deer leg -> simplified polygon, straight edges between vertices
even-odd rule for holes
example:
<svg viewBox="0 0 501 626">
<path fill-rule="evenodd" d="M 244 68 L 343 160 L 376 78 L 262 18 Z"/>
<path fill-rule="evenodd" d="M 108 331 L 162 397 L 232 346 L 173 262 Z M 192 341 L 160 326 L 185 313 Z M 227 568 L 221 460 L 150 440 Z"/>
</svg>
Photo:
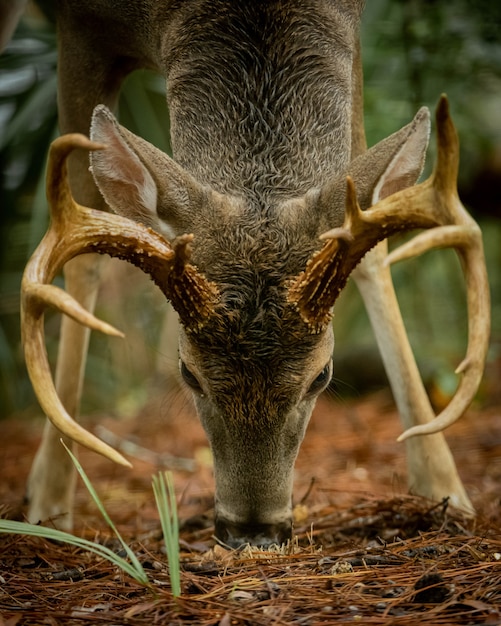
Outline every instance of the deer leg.
<svg viewBox="0 0 501 626">
<path fill-rule="evenodd" d="M 393 286 L 390 269 L 383 264 L 387 254 L 387 242 L 383 241 L 370 251 L 353 274 L 369 315 L 373 327 L 404 429 L 431 421 L 435 416 L 420 376 L 408 339 Z M 452 505 L 472 513 L 473 508 L 459 476 L 450 450 L 442 433 L 413 437 L 406 440 L 407 451 L 408 479 L 410 491 L 419 495 L 438 501 L 448 496 Z"/>
<path fill-rule="evenodd" d="M 112 61 L 99 53 L 98 43 L 85 35 L 77 26 L 74 30 L 67 25 L 59 32 L 59 116 L 61 133 L 78 132 L 88 135 L 92 110 L 100 102 L 112 107 L 116 105 L 120 84 L 125 72 L 118 76 Z M 39 449 L 34 460 L 28 481 L 27 498 L 29 503 L 28 520 L 34 523 L 58 516 L 53 522 L 58 528 L 70 530 L 73 524 L 72 513 L 76 475 L 72 462 L 60 442 L 61 433 L 47 421 Z M 69 415 L 76 416 L 78 412 L 84 376 L 89 336 L 88 329 L 63 316 L 56 370 L 56 390 Z M 76 258 L 67 264 L 64 271 L 66 290 L 90 312 L 94 310 L 99 284 L 101 259 L 98 255 L 90 254 Z M 72 193 L 79 203 L 98 209 L 106 208 L 89 172 L 89 156 L 83 152 L 72 155 L 69 168 Z M 64 440 L 71 449 L 72 441 Z"/>
</svg>

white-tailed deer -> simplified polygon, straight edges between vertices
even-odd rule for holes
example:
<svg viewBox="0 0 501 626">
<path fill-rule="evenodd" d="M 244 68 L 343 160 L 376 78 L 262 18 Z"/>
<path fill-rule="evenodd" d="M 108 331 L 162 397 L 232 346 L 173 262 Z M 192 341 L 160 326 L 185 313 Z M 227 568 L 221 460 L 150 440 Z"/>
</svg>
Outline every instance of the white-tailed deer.
<svg viewBox="0 0 501 626">
<path fill-rule="evenodd" d="M 57 429 L 48 425 L 29 480 L 30 520 L 35 521 L 63 513 L 59 526 L 71 526 L 73 472 L 58 439 L 61 433 L 117 461 L 127 462 L 71 419 L 77 414 L 89 327 L 117 333 L 91 315 L 100 273 L 94 252 L 124 258 L 149 273 L 180 315 L 180 372 L 191 391 L 215 458 L 215 534 L 228 545 L 281 543 L 290 536 L 293 465 L 317 396 L 330 383 L 334 340 L 330 322 L 333 306 L 352 269 L 370 313 L 406 431 L 410 488 L 433 499 L 449 496 L 455 505 L 472 510 L 441 430 L 456 420 L 471 402 L 482 374 L 489 334 L 489 299 L 480 231 L 459 202 L 456 190 L 458 143 L 445 98 L 437 109 L 438 158 L 434 173 L 427 182 L 417 185 L 429 136 L 429 113 L 422 108 L 410 124 L 366 151 L 363 131 L 361 70 L 358 37 L 362 0 L 136 0 L 119 4 L 103 0 L 80 2 L 67 0 L 58 2 L 60 125 L 63 134 L 51 147 L 48 182 L 52 219 L 50 230 L 27 267 L 23 283 L 23 336 L 28 368 L 41 405 Z M 462 261 L 468 290 L 469 341 L 456 396 L 437 418 L 430 408 L 404 331 L 389 275 L 389 263 L 433 247 L 455 247 Z M 166 76 L 174 160 L 119 125 L 112 114 L 123 78 L 138 67 L 154 68 Z M 43 341 L 43 312 L 47 304 L 65 313 L 54 388 Z M 393 233 L 417 228 L 428 230 L 387 257 L 383 241 Z M 64 266 L 67 294 L 49 284 Z M 68 155 L 71 192 L 65 171 Z"/>
</svg>

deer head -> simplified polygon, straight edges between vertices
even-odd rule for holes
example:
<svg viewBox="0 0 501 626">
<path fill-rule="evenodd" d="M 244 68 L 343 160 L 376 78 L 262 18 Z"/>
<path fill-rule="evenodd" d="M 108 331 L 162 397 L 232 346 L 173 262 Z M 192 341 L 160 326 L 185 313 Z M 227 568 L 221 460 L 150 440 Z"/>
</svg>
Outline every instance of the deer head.
<svg viewBox="0 0 501 626">
<path fill-rule="evenodd" d="M 290 536 L 292 479 L 294 462 L 316 399 L 331 379 L 334 338 L 330 322 L 333 306 L 352 269 L 370 248 L 393 233 L 419 228 L 429 230 L 392 256 L 393 261 L 435 246 L 455 246 L 464 262 L 470 318 L 470 339 L 460 387 L 450 406 L 423 432 L 435 432 L 456 420 L 472 399 L 481 375 L 488 333 L 483 320 L 488 304 L 479 230 L 459 202 L 456 191 L 458 143 L 444 98 L 437 109 L 438 159 L 434 174 L 424 184 L 413 186 L 421 170 L 429 132 L 429 113 L 422 109 L 412 123 L 355 159 L 341 175 L 334 174 L 323 184 L 291 197 L 278 197 L 261 209 L 240 194 L 219 191 L 198 181 L 183 167 L 119 125 L 107 109 L 99 106 L 94 113 L 90 141 L 80 135 L 62 136 L 51 147 L 47 186 L 52 218 L 51 228 L 29 263 L 23 281 L 23 335 L 28 369 L 40 402 L 50 419 L 63 433 L 115 461 L 127 464 L 123 457 L 77 425 L 60 405 L 51 380 L 43 339 L 43 309 L 50 304 L 83 324 L 110 334 L 120 334 L 81 309 L 66 293 L 49 284 L 67 260 L 89 250 L 125 259 L 147 272 L 178 311 L 182 325 L 179 347 L 181 375 L 193 394 L 195 405 L 213 450 L 216 487 L 216 536 L 229 545 L 282 543 Z M 92 171 L 99 189 L 117 216 L 81 207 L 70 196 L 64 161 L 72 149 L 90 149 Z"/>
</svg>

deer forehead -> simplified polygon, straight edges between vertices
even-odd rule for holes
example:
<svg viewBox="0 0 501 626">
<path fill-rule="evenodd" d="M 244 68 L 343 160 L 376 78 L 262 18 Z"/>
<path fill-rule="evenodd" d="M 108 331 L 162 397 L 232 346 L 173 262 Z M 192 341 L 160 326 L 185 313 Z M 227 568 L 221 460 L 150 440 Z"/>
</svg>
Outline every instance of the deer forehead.
<svg viewBox="0 0 501 626">
<path fill-rule="evenodd" d="M 295 403 L 303 396 L 313 380 L 325 366 L 331 357 L 333 349 L 333 334 L 330 326 L 320 333 L 312 334 L 302 322 L 294 309 L 281 301 L 277 303 L 259 302 L 258 297 L 253 300 L 249 298 L 246 306 L 220 306 L 201 333 L 180 332 L 180 357 L 197 377 L 206 391 L 218 399 L 230 398 L 239 399 L 248 407 L 266 406 L 285 407 Z"/>
<path fill-rule="evenodd" d="M 211 190 L 207 195 L 207 200 L 193 216 L 191 223 L 186 225 L 187 229 L 195 235 L 193 243 L 193 263 L 225 291 L 232 300 L 248 283 L 257 291 L 265 293 L 267 287 L 285 286 L 287 279 L 301 271 L 311 254 L 321 246 L 320 233 L 336 225 L 315 209 L 318 201 L 318 190 L 313 190 L 303 196 L 285 200 L 280 198 L 270 199 L 220 194 Z"/>
</svg>

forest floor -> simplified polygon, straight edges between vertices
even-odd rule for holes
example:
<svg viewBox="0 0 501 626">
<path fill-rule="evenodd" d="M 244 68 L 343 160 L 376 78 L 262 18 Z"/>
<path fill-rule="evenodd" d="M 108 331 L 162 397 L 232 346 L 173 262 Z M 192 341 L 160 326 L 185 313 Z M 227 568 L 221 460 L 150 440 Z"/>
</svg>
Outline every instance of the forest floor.
<svg viewBox="0 0 501 626">
<path fill-rule="evenodd" d="M 228 551 L 216 544 L 213 537 L 213 476 L 206 436 L 183 393 L 156 398 L 135 417 L 119 420 L 94 416 L 84 423 L 98 434 L 109 433 L 128 443 L 133 469 L 127 471 L 83 449 L 78 456 L 112 518 L 147 571 L 151 586 L 143 587 L 114 566 L 95 555 L 72 546 L 18 535 L 0 535 L 0 626 L 112 624 L 149 625 L 306 625 L 342 623 L 409 625 L 501 624 L 501 407 L 497 404 L 472 407 L 446 434 L 462 478 L 479 515 L 472 520 L 444 502 L 435 504 L 407 493 L 405 446 L 395 441 L 401 430 L 390 393 L 384 390 L 356 400 L 334 400 L 324 396 L 318 402 L 297 461 L 294 492 L 295 512 L 294 540 L 286 551 L 258 550 Z M 1 421 L 0 468 L 0 516 L 23 520 L 23 495 L 30 464 L 41 435 L 43 420 L 22 416 Z M 151 476 L 166 467 L 173 469 L 181 531 L 181 597 L 172 597 L 165 552 L 151 486 Z M 80 481 L 76 497 L 75 534 L 115 547 L 116 541 Z"/>
</svg>

